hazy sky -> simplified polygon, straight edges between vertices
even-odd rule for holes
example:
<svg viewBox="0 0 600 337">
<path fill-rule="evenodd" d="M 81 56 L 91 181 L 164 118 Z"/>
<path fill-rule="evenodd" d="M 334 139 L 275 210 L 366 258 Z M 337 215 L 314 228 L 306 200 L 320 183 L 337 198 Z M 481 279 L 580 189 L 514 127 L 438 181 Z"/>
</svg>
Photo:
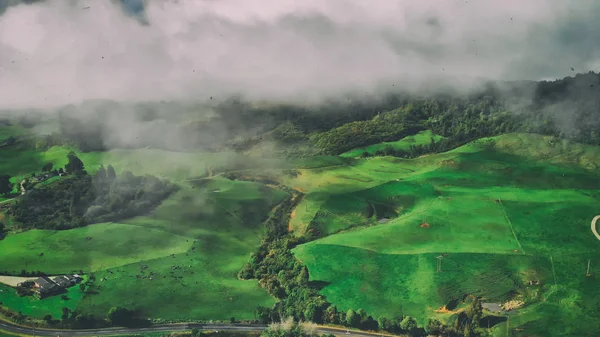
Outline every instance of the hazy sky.
<svg viewBox="0 0 600 337">
<path fill-rule="evenodd" d="M 460 78 L 462 86 L 480 77 L 495 79 L 534 79 L 563 77 L 578 72 L 600 71 L 600 1 L 596 0 L 297 0 L 208 0 L 148 1 L 142 14 L 144 20 L 126 14 L 122 7 L 105 0 L 70 1 L 63 0 L 7 7 L 0 17 L 0 108 L 35 107 L 79 102 L 83 99 L 139 100 L 202 99 L 238 92 L 257 98 L 275 98 L 330 94 L 350 89 L 370 91 L 378 83 L 399 87 L 436 83 L 444 79 Z"/>
</svg>

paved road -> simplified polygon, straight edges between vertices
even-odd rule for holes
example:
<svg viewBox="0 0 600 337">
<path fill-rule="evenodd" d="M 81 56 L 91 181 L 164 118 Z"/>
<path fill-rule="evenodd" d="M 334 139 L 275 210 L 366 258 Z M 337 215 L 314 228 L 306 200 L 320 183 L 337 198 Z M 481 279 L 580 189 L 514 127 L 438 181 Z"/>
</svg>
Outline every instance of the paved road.
<svg viewBox="0 0 600 337">
<path fill-rule="evenodd" d="M 9 332 L 39 336 L 62 336 L 66 337 L 85 336 L 96 336 L 126 334 L 138 334 L 150 332 L 169 332 L 190 330 L 194 328 L 198 328 L 203 330 L 226 331 L 234 331 L 259 332 L 266 329 L 266 325 L 221 324 L 207 324 L 185 323 L 155 325 L 150 327 L 142 328 L 127 328 L 115 327 L 98 329 L 76 330 L 40 329 L 19 326 L 11 323 L 0 321 L 0 329 Z M 383 336 L 382 334 L 363 331 L 349 331 L 346 335 L 346 330 L 335 328 L 319 326 L 316 330 L 319 334 L 334 334 L 339 336 L 358 337 L 366 337 Z"/>
<path fill-rule="evenodd" d="M 596 225 L 597 220 L 600 219 L 600 215 L 598 215 L 594 217 L 591 222 L 591 229 L 594 235 L 600 240 L 600 234 L 597 232 Z"/>
</svg>

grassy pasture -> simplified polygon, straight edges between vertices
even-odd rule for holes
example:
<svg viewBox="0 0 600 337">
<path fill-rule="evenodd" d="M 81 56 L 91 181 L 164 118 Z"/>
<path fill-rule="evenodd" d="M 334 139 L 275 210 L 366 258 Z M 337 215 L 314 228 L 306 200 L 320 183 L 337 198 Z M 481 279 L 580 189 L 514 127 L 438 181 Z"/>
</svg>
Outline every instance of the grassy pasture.
<svg viewBox="0 0 600 337">
<path fill-rule="evenodd" d="M 32 230 L 7 236 L 4 240 L 0 241 L 0 247 L 2 254 L 0 261 L 0 270 L 10 272 L 17 273 L 23 269 L 45 272 L 51 274 L 67 273 L 73 271 L 83 270 L 87 272 L 126 264 L 142 260 L 156 258 L 186 251 L 190 248 L 191 244 L 187 238 L 158 230 L 123 224 L 105 223 L 65 231 Z"/>
<path fill-rule="evenodd" d="M 10 137 L 15 137 L 20 136 L 25 134 L 26 130 L 19 126 L 13 125 L 8 126 L 0 123 L 0 142 L 2 142 Z"/>
<path fill-rule="evenodd" d="M 272 168 L 298 168 L 298 177 L 281 177 L 286 184 L 305 193 L 305 198 L 292 214 L 291 229 L 301 235 L 313 219 L 328 234 L 337 233 L 295 248 L 295 255 L 308 265 L 311 279 L 330 282 L 321 292 L 342 310 L 363 308 L 373 316 L 407 314 L 423 318 L 434 314 L 434 310 L 465 293 L 481 294 L 488 301 L 502 301 L 514 291 L 539 300 L 510 318 L 510 334 L 519 326 L 525 333 L 549 336 L 585 335 L 587 325 L 600 328 L 594 316 L 600 308 L 596 302 L 600 295 L 595 274 L 600 271 L 593 259 L 598 253 L 598 243 L 589 231 L 589 222 L 596 213 L 600 182 L 596 169 L 600 162 L 600 148 L 533 135 L 514 134 L 480 140 L 448 152 L 409 160 L 387 157 L 359 159 L 328 156 L 298 159 L 286 164 L 274 162 Z M 80 154 L 87 168 L 92 172 L 102 163 L 111 163 L 119 171 L 127 169 L 137 174 L 148 173 L 179 181 L 183 188 L 150 214 L 109 225 L 141 229 L 126 237 L 140 237 L 138 253 L 111 259 L 101 246 L 89 248 L 96 240 L 77 242 L 87 236 L 83 233 L 63 238 L 56 234 L 42 235 L 34 231 L 12 235 L 0 243 L 0 248 L 22 246 L 43 242 L 59 252 L 52 261 L 46 252 L 42 258 L 36 248 L 29 251 L 11 249 L 22 255 L 0 260 L 0 271 L 14 259 L 18 260 L 10 267 L 20 271 L 22 263 L 60 271 L 72 265 L 95 266 L 97 278 L 107 278 L 97 284 L 97 294 L 87 294 L 76 309 L 102 315 L 113 305 L 124 305 L 156 318 L 251 318 L 255 305 L 270 305 L 273 301 L 254 282 L 238 281 L 234 275 L 259 243 L 262 217 L 286 194 L 257 184 L 236 182 L 218 178 L 204 180 L 204 185 L 188 185 L 185 180 L 205 173 L 205 161 L 214 167 L 231 165 L 248 158 L 230 154 L 185 154 L 146 149 Z M 45 152 L 17 146 L 0 149 L 0 156 L 16 155 L 17 161 L 0 161 L 0 169 L 16 177 L 39 170 L 48 160 L 64 167 L 68 147 L 54 147 Z M 164 245 L 144 237 L 154 230 L 162 238 L 172 238 L 174 244 Z M 436 255 L 449 253 L 443 261 L 443 273 L 436 273 Z M 543 281 L 540 288 L 524 286 L 529 278 Z M 495 335 L 506 336 L 506 322 L 494 328 Z M 180 250 L 155 252 L 155 247 L 175 247 Z M 584 275 L 589 257 L 592 261 L 590 278 Z M 383 216 L 391 219 L 383 225 L 376 222 Z M 87 254 L 76 256 L 75 249 Z M 425 220 L 430 227 L 419 227 Z M 104 258 L 108 265 L 96 263 Z"/>
<path fill-rule="evenodd" d="M 162 203 L 152 214 L 126 220 L 121 224 L 101 224 L 60 232 L 34 230 L 9 236 L 0 243 L 3 257 L 0 270 L 39 270 L 56 273 L 74 270 L 96 271 L 96 288 L 76 306 L 79 311 L 103 315 L 114 305 L 122 305 L 139 310 L 150 317 L 179 318 L 228 319 L 232 316 L 239 318 L 252 318 L 255 305 L 271 305 L 273 300 L 253 281 L 241 281 L 237 279 L 237 272 L 258 244 L 263 230 L 261 224 L 269 210 L 285 198 L 286 193 L 255 183 L 231 181 L 223 178 L 205 179 L 201 186 L 183 186 L 181 190 Z M 157 273 L 153 280 L 136 278 L 142 264 L 148 265 L 147 274 L 151 271 Z M 176 275 L 182 279 L 170 277 L 173 265 L 181 266 Z M 139 287 L 140 281 L 153 288 Z M 32 311 L 32 316 L 42 311 Z"/>
<path fill-rule="evenodd" d="M 336 235 L 328 236 L 306 245 L 330 244 L 366 249 L 389 254 L 419 254 L 431 252 L 507 253 L 512 253 L 520 248 L 516 240 L 512 237 L 510 225 L 507 221 L 500 206 L 495 201 L 470 196 L 452 197 L 448 196 L 428 198 L 418 200 L 410 210 L 396 218 L 384 224 L 374 224 L 366 228 L 359 227 Z M 430 227 L 426 228 L 420 227 L 425 221 Z"/>
<path fill-rule="evenodd" d="M 146 228 L 152 228 L 196 239 L 202 235 L 213 235 L 217 234 L 231 237 L 243 241 L 247 240 L 253 244 L 259 242 L 260 236 L 263 230 L 261 224 L 267 215 L 270 209 L 286 197 L 286 193 L 257 183 L 232 181 L 222 178 L 206 179 L 205 185 L 198 187 L 183 186 L 179 191 L 166 200 L 149 215 L 132 218 L 124 221 L 126 223 Z"/>
<path fill-rule="evenodd" d="M 253 309 L 258 305 L 271 306 L 274 300 L 254 281 L 242 281 L 237 279 L 237 273 L 259 243 L 264 229 L 261 224 L 269 210 L 285 198 L 286 193 L 256 183 L 236 182 L 221 178 L 205 179 L 203 186 L 184 187 L 155 210 L 152 215 L 130 219 L 126 223 L 145 228 L 151 228 L 165 232 L 185 236 L 192 246 L 184 252 L 156 259 L 142 259 L 138 262 L 98 272 L 97 279 L 106 278 L 104 282 L 97 283 L 97 294 L 87 294 L 78 309 L 83 312 L 102 314 L 115 305 L 121 305 L 138 310 L 149 317 L 171 319 L 228 319 L 233 316 L 239 319 L 253 318 Z M 154 271 L 152 278 L 137 279 L 136 275 L 147 276 Z M 141 265 L 148 265 L 147 269 L 142 270 Z"/>
<path fill-rule="evenodd" d="M 327 195 L 316 193 L 305 195 L 298 205 L 293 211 L 290 216 L 289 229 L 294 231 L 294 235 L 302 235 L 306 231 L 309 224 L 325 202 L 328 200 L 329 196 Z"/>
<path fill-rule="evenodd" d="M 257 159 L 231 152 L 210 153 L 206 152 L 174 152 L 156 149 L 119 149 L 103 152 L 88 152 L 82 153 L 76 149 L 65 146 L 54 146 L 44 151 L 36 147 L 29 142 L 24 142 L 9 146 L 0 148 L 0 157 L 12 159 L 0 161 L 0 172 L 12 176 L 11 181 L 16 184 L 29 174 L 41 171 L 42 166 L 50 162 L 54 164 L 55 168 L 64 167 L 67 163 L 67 154 L 73 150 L 83 162 L 87 171 L 94 174 L 101 165 L 111 164 L 118 172 L 126 170 L 133 171 L 136 175 L 149 174 L 174 181 L 180 181 L 204 175 L 208 167 L 212 171 L 222 170 L 238 170 L 266 167 L 273 169 L 277 169 L 286 167 L 283 162 L 274 159 L 262 158 Z"/>
<path fill-rule="evenodd" d="M 336 245 L 319 244 L 299 246 L 295 251 L 296 256 L 309 266 L 311 279 L 331 282 L 323 291 L 324 295 L 343 310 L 363 308 L 371 315 L 393 317 L 400 314 L 410 315 L 422 318 L 431 316 L 433 311 L 466 294 L 482 295 L 486 301 L 499 301 L 506 300 L 515 288 L 524 287 L 523 283 L 531 279 L 539 279 L 546 283 L 552 280 L 551 264 L 548 258 L 518 255 L 453 253 L 444 258 L 441 273 L 437 272 L 436 254 L 383 254 L 372 251 Z"/>
<path fill-rule="evenodd" d="M 241 265 L 246 262 L 251 249 L 235 247 L 236 241 L 214 236 L 207 237 L 195 246 L 200 247 L 193 251 L 159 259 L 145 261 L 104 271 L 97 273 L 97 277 L 106 279 L 93 288 L 99 293 L 85 296 L 78 309 L 83 312 L 93 313 L 99 315 L 105 314 L 112 306 L 119 305 L 135 309 L 147 317 L 170 319 L 219 319 L 226 320 L 233 316 L 240 320 L 253 318 L 253 309 L 258 305 L 271 306 L 274 300 L 253 280 L 246 281 L 238 280 L 236 275 Z M 152 271 L 152 276 L 139 280 L 136 275 L 149 276 Z M 142 271 L 141 265 L 148 267 Z"/>
<path fill-rule="evenodd" d="M 308 194 L 319 193 L 321 203 L 303 215 L 303 223 L 315 222 L 322 225 L 326 233 L 340 232 L 297 247 L 294 254 L 309 266 L 311 279 L 330 282 L 321 292 L 343 310 L 362 308 L 374 316 L 381 314 L 391 317 L 402 313 L 423 317 L 432 316 L 434 310 L 462 293 L 481 294 L 486 301 L 503 301 L 514 291 L 535 301 L 511 318 L 509 330 L 517 335 L 530 333 L 550 336 L 581 335 L 587 330 L 575 321 L 598 326 L 593 313 L 600 309 L 596 300 L 599 296 L 592 260 L 591 277 L 584 276 L 588 259 L 598 254 L 600 246 L 589 228 L 591 218 L 599 213 L 600 179 L 595 164 L 600 158 L 600 148 L 563 141 L 552 143 L 550 137 L 512 134 L 474 142 L 449 152 L 407 160 L 383 157 L 349 161 L 343 166 L 304 171 L 290 184 L 302 187 Z M 386 204 L 386 210 L 398 210 L 386 224 L 378 224 L 376 213 L 364 211 L 373 200 Z M 435 255 L 449 253 L 443 261 L 444 272 L 437 274 Z M 505 336 L 508 323 L 501 323 L 492 330 L 498 336 Z M 524 284 L 529 279 L 541 280 L 542 286 L 536 290 Z M 565 329 L 548 328 L 559 321 Z M 361 226 L 348 229 L 347 224 L 361 222 Z M 429 228 L 420 227 L 423 222 L 428 222 Z M 521 334 L 514 328 L 523 328 Z"/>
<path fill-rule="evenodd" d="M 430 130 L 425 130 L 420 132 L 415 135 L 406 137 L 400 140 L 391 142 L 384 142 L 376 144 L 371 145 L 366 147 L 355 149 L 348 151 L 340 155 L 342 157 L 346 157 L 351 158 L 360 157 L 364 151 L 373 155 L 378 151 L 390 147 L 396 150 L 408 150 L 411 145 L 423 145 L 427 144 L 431 142 L 431 137 L 437 142 L 445 137 L 433 134 Z"/>
</svg>

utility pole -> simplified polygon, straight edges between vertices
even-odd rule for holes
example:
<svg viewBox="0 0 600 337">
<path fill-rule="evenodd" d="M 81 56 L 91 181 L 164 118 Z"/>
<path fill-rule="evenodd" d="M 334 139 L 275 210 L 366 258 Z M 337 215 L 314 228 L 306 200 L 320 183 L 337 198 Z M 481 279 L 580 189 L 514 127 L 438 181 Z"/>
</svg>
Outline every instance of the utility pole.
<svg viewBox="0 0 600 337">
<path fill-rule="evenodd" d="M 441 272 L 442 267 L 441 263 L 443 256 L 444 255 L 439 255 L 441 256 L 436 257 L 437 261 L 437 271 L 438 273 Z"/>
</svg>

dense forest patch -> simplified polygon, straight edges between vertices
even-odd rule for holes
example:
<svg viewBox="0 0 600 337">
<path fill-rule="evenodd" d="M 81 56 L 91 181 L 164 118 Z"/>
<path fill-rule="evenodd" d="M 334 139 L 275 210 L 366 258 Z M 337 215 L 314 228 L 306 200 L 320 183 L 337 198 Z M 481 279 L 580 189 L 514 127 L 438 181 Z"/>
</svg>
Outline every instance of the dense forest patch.
<svg viewBox="0 0 600 337">
<path fill-rule="evenodd" d="M 110 164 L 107 170 L 102 166 L 93 177 L 83 170 L 83 163 L 74 158 L 73 162 L 82 163 L 76 168 L 71 167 L 71 171 L 75 173 L 41 187 L 30 190 L 17 201 L 11 211 L 14 218 L 26 228 L 51 229 L 66 229 L 84 226 L 88 224 L 120 220 L 146 213 L 155 207 L 177 189 L 175 185 L 149 175 L 136 176 L 127 170 L 118 176 Z"/>
</svg>

